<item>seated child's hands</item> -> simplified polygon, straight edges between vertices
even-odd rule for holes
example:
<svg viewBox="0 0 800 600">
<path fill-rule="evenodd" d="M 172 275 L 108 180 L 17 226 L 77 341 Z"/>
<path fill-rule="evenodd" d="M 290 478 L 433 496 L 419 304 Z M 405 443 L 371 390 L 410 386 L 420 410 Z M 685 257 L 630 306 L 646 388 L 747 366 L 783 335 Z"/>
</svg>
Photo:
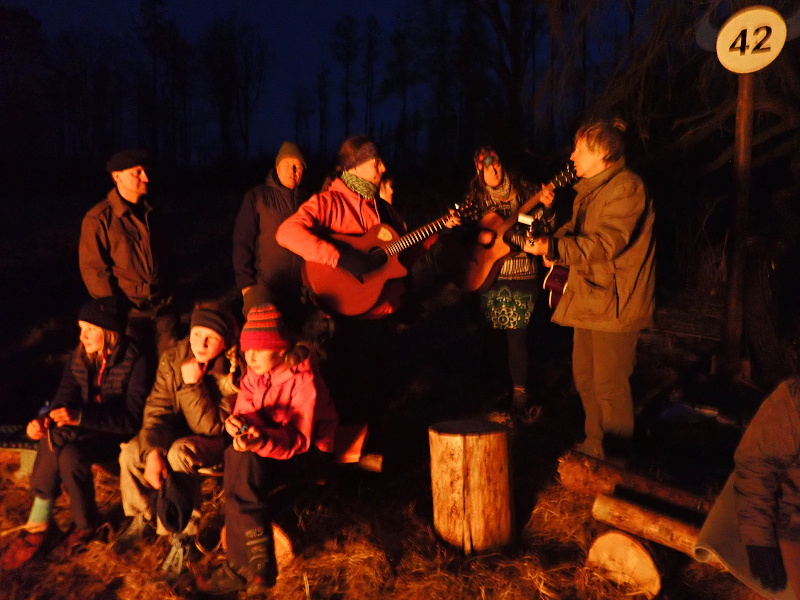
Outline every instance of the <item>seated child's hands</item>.
<svg viewBox="0 0 800 600">
<path fill-rule="evenodd" d="M 233 438 L 240 434 L 240 429 L 247 423 L 238 415 L 229 415 L 224 424 L 226 432 Z"/>
<path fill-rule="evenodd" d="M 247 430 L 240 434 L 236 435 L 233 439 L 233 446 L 235 450 L 243 452 L 248 451 L 256 452 L 262 448 L 266 443 L 267 439 L 262 430 L 253 426 L 248 426 Z"/>
<path fill-rule="evenodd" d="M 181 366 L 181 373 L 184 384 L 193 385 L 201 380 L 205 372 L 206 364 L 198 362 L 196 358 L 193 356 L 184 361 Z"/>
<path fill-rule="evenodd" d="M 46 434 L 51 422 L 50 417 L 44 417 L 40 419 L 35 419 L 29 422 L 26 429 L 26 435 L 31 439 L 35 441 L 41 440 Z"/>
<path fill-rule="evenodd" d="M 61 407 L 50 411 L 50 417 L 58 427 L 69 426 L 78 426 L 80 421 L 81 413 L 79 409 L 69 409 L 65 407 Z"/>
<path fill-rule="evenodd" d="M 155 489 L 160 489 L 163 482 L 168 475 L 168 471 L 166 461 L 160 452 L 154 449 L 149 452 L 146 458 L 144 473 L 144 479 L 149 485 Z"/>
</svg>

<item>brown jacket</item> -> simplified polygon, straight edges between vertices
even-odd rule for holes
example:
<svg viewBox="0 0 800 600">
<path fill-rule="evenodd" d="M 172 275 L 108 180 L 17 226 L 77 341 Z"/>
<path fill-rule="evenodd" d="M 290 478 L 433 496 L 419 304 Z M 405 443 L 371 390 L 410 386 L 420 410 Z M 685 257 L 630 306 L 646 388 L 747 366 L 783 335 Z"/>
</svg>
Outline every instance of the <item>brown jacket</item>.
<svg viewBox="0 0 800 600">
<path fill-rule="evenodd" d="M 651 325 L 654 308 L 655 271 L 654 210 L 641 179 L 626 168 L 623 158 L 595 177 L 581 180 L 575 187 L 576 195 L 571 220 L 556 232 L 553 239 L 556 262 L 569 267 L 569 275 L 564 294 L 553 315 L 553 321 L 564 326 L 611 332 L 633 332 Z"/>
<path fill-rule="evenodd" d="M 123 293 L 136 307 L 147 309 L 161 296 L 158 263 L 153 251 L 150 222 L 151 207 L 145 202 L 145 224 L 136 219 L 115 188 L 105 198 L 86 213 L 82 223 L 79 251 L 79 260 L 81 275 L 91 296 L 96 298 Z"/>
<path fill-rule="evenodd" d="M 764 401 L 745 432 L 734 454 L 735 467 L 734 482 L 739 529 L 744 545 L 777 546 L 780 538 L 800 542 L 800 378 L 792 378 L 781 383 Z"/>
<path fill-rule="evenodd" d="M 176 439 L 190 435 L 221 436 L 224 430 L 223 422 L 232 411 L 236 397 L 236 389 L 226 383 L 225 375 L 229 372 L 229 362 L 222 356 L 217 357 L 202 379 L 195 384 L 184 384 L 180 367 L 186 359 L 193 356 L 188 337 L 162 354 L 153 388 L 145 404 L 142 428 L 138 437 L 143 461 L 151 449 L 159 449 L 166 453 Z"/>
</svg>

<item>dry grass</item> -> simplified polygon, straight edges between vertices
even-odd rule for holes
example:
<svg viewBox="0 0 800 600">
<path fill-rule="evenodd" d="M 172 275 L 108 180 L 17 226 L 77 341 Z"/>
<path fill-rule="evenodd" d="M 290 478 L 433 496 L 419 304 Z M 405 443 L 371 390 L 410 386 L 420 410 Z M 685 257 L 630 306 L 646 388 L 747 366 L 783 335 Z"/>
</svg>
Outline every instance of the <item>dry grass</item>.
<svg viewBox="0 0 800 600">
<path fill-rule="evenodd" d="M 280 574 L 272 598 L 357 600 L 374 599 L 420 600 L 483 599 L 523 600 L 540 599 L 613 600 L 640 596 L 637 590 L 619 587 L 583 563 L 594 536 L 605 528 L 591 519 L 591 498 L 562 488 L 556 481 L 543 488 L 513 547 L 500 552 L 467 556 L 438 540 L 432 528 L 428 498 L 414 499 L 415 493 L 428 493 L 420 484 L 426 473 L 407 473 L 397 481 L 390 476 L 343 471 L 325 486 L 293 505 L 280 521 L 296 544 L 296 559 L 280 566 Z M 216 558 L 196 556 L 187 574 L 174 589 L 157 577 L 158 566 L 167 552 L 167 540 L 161 539 L 120 558 L 111 549 L 114 533 L 106 540 L 93 541 L 85 553 L 66 559 L 55 550 L 47 557 L 3 578 L 1 597 L 10 600 L 50 599 L 67 600 L 168 600 L 200 597 L 191 590 L 192 574 L 209 568 Z M 657 555 L 657 563 L 665 566 L 663 599 L 750 598 L 747 592 L 730 576 L 671 554 Z M 23 522 L 30 504 L 26 478 L 15 478 L 13 463 L 2 463 L 0 532 L 8 532 Z M 211 540 L 220 524 L 221 480 L 204 480 L 204 532 Z M 109 519 L 119 527 L 117 478 L 97 471 L 97 496 Z M 56 518 L 63 529 L 69 518 L 65 499 L 57 502 Z M 0 550 L 14 538 L 14 532 L 0 536 Z"/>
</svg>

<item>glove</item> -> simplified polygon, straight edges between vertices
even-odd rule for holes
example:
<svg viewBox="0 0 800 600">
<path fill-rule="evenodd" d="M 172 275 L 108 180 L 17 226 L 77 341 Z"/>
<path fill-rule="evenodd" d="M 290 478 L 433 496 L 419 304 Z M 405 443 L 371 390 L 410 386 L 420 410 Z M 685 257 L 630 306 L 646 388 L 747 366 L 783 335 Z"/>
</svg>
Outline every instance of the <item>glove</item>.
<svg viewBox="0 0 800 600">
<path fill-rule="evenodd" d="M 368 273 L 382 266 L 386 261 L 386 257 L 385 253 L 373 252 L 375 253 L 365 254 L 352 248 L 345 248 L 340 251 L 340 255 L 337 266 L 351 273 L 358 281 L 363 283 L 363 276 Z"/>
<path fill-rule="evenodd" d="M 786 587 L 787 581 L 787 577 L 784 566 L 780 549 L 779 547 L 746 545 L 746 549 L 749 561 L 750 569 L 753 576 L 758 580 L 760 580 L 764 588 L 771 591 L 777 591 L 782 590 Z"/>
</svg>

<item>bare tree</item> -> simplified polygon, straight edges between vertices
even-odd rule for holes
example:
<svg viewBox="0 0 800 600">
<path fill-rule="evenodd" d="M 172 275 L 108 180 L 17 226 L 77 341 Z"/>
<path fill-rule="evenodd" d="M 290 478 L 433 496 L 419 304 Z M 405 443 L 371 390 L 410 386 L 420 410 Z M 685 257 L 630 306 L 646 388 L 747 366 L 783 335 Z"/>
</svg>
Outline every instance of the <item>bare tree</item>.
<svg viewBox="0 0 800 600">
<path fill-rule="evenodd" d="M 365 37 L 366 41 L 364 60 L 364 79 L 365 101 L 365 131 L 371 134 L 373 130 L 373 111 L 375 84 L 375 75 L 376 67 L 379 57 L 379 45 L 378 43 L 381 31 L 380 25 L 374 15 L 370 15 L 367 20 Z"/>
<path fill-rule="evenodd" d="M 395 146 L 398 153 L 402 155 L 406 146 L 406 138 L 409 126 L 409 99 L 408 95 L 412 80 L 411 55 L 413 51 L 411 47 L 412 42 L 407 34 L 408 30 L 403 28 L 397 28 L 390 34 L 390 53 L 386 68 L 384 79 L 381 86 L 382 95 L 387 96 L 395 94 L 399 96 L 400 102 L 400 112 L 395 131 Z"/>
<path fill-rule="evenodd" d="M 46 38 L 39 22 L 23 9 L 0 5 L 0 94 L 0 154 L 4 166 L 12 169 L 48 148 L 54 125 L 54 117 L 51 106 L 49 78 L 50 70 L 48 63 Z"/>
<path fill-rule="evenodd" d="M 170 22 L 167 27 L 168 37 L 165 44 L 162 112 L 164 113 L 164 125 L 162 134 L 165 138 L 165 154 L 173 164 L 189 162 L 192 143 L 193 94 L 194 54 L 192 47 L 178 32 L 174 23 Z"/>
<path fill-rule="evenodd" d="M 145 128 L 148 133 L 149 145 L 152 152 L 159 153 L 159 130 L 160 126 L 159 111 L 160 102 L 159 85 L 164 49 L 168 39 L 168 30 L 169 20 L 166 15 L 166 6 L 164 0 L 140 0 L 140 12 L 141 22 L 138 28 L 139 37 L 147 54 L 149 67 L 145 79 L 142 83 L 142 89 L 139 90 L 141 102 L 140 107 Z"/>
<path fill-rule="evenodd" d="M 237 132 L 242 143 L 244 157 L 248 158 L 250 150 L 250 131 L 252 120 L 264 84 L 267 59 L 267 49 L 254 26 L 233 16 L 228 16 L 212 22 L 202 34 L 200 45 L 209 96 L 217 111 L 223 152 L 226 159 L 231 159 L 234 153 L 233 130 Z"/>
<path fill-rule="evenodd" d="M 303 148 L 309 147 L 310 122 L 310 118 L 314 113 L 313 99 L 310 91 L 304 84 L 299 84 L 294 88 L 292 104 L 293 104 L 295 139 Z"/>
<path fill-rule="evenodd" d="M 346 138 L 350 135 L 350 126 L 354 110 L 352 97 L 353 97 L 354 80 L 353 71 L 355 61 L 361 49 L 360 22 L 353 16 L 345 13 L 337 22 L 334 27 L 331 38 L 331 46 L 334 58 L 342 65 L 344 71 L 342 87 L 344 101 L 343 108 L 344 134 Z"/>
<path fill-rule="evenodd" d="M 124 63 L 125 55 L 120 52 L 123 46 L 118 38 L 104 36 L 97 32 L 73 29 L 62 33 L 55 41 L 53 64 L 59 109 L 61 114 L 61 152 L 71 156 L 93 156 L 106 153 L 109 149 L 118 146 L 130 137 L 130 131 L 126 131 L 125 115 L 130 95 L 124 76 L 114 65 Z"/>
<path fill-rule="evenodd" d="M 523 107 L 528 104 L 527 98 L 523 98 L 526 78 L 532 65 L 533 49 L 535 45 L 537 6 L 535 2 L 524 2 L 520 0 L 474 0 L 477 13 L 483 16 L 493 32 L 495 41 L 492 66 L 499 83 L 504 91 L 504 102 L 507 113 L 506 128 L 503 134 L 507 140 L 513 142 L 520 132 L 525 131 L 525 112 Z"/>
<path fill-rule="evenodd" d="M 320 156 L 326 156 L 328 149 L 328 144 L 327 139 L 328 131 L 329 89 L 330 85 L 327 66 L 323 64 L 318 71 L 315 89 L 318 105 L 317 109 L 319 130 L 318 151 Z"/>
</svg>

